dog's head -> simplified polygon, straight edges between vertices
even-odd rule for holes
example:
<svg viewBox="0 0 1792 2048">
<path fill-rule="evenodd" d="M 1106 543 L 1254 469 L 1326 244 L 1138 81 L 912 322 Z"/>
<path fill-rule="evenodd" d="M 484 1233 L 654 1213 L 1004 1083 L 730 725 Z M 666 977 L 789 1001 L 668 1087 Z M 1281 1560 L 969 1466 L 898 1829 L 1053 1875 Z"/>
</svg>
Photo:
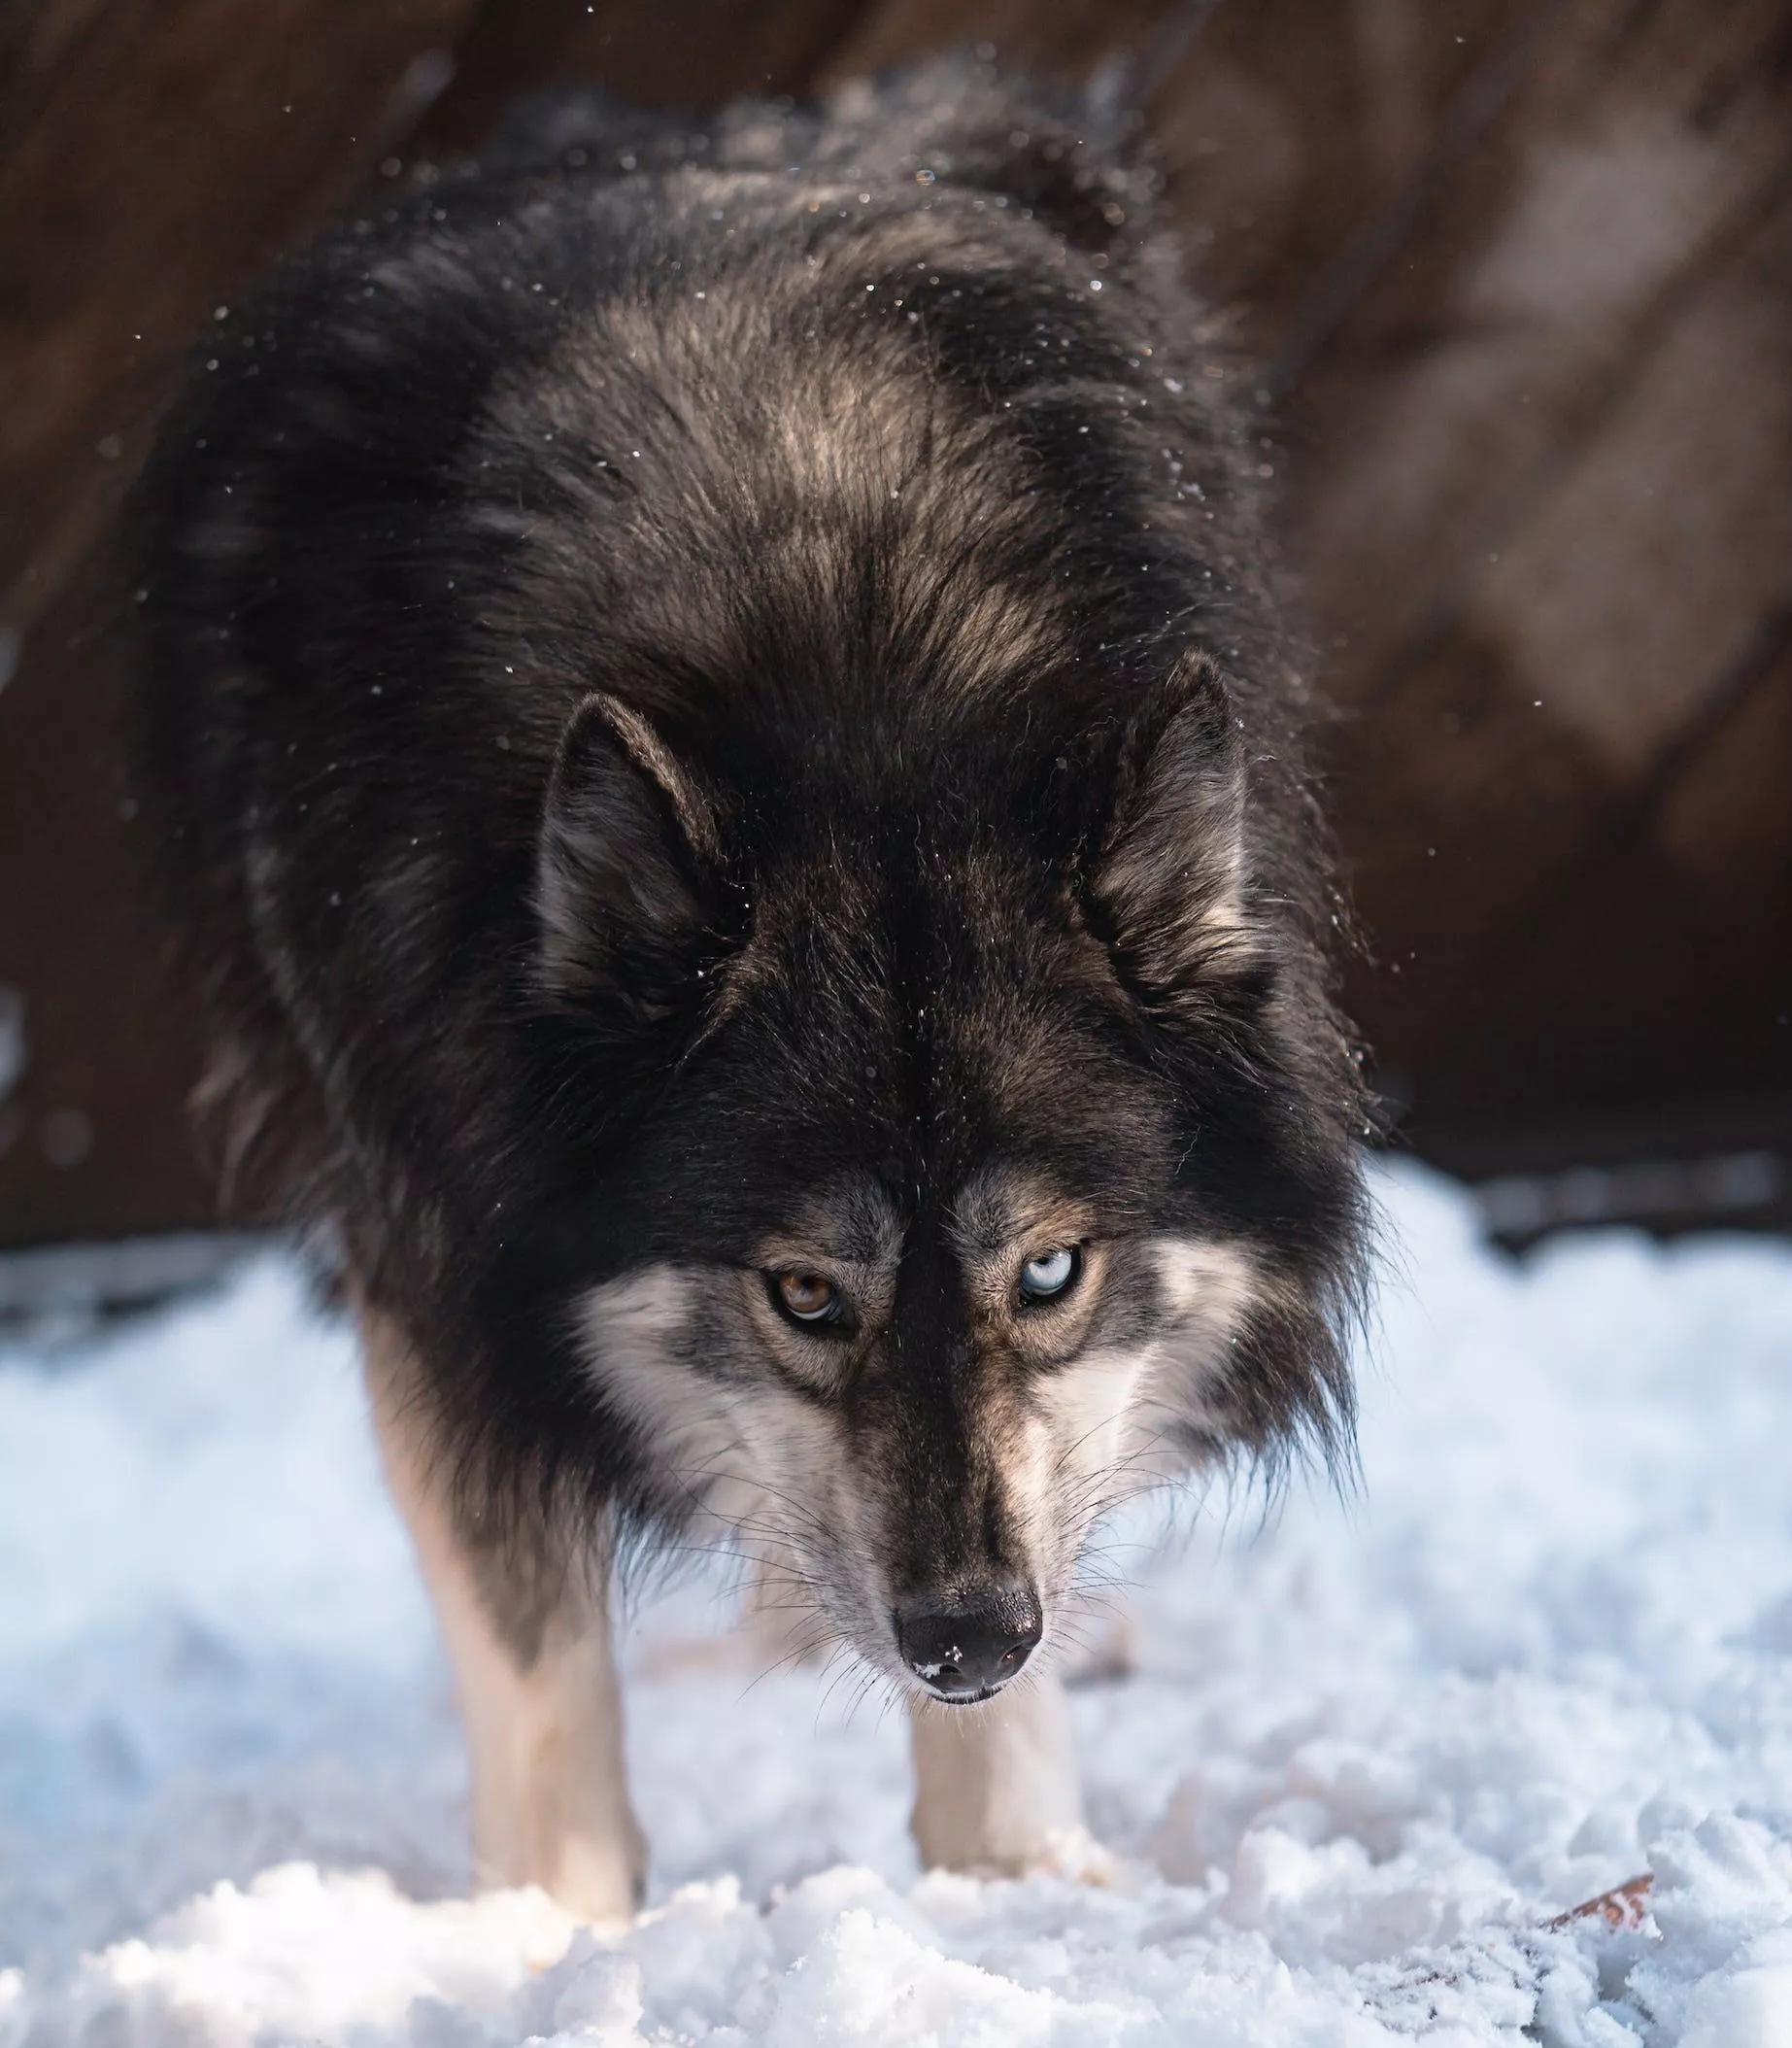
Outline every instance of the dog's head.
<svg viewBox="0 0 1792 2048">
<path fill-rule="evenodd" d="M 1340 1330 L 1360 1244 L 1354 1070 L 1252 836 L 1252 784 L 1224 680 L 1205 658 L 1187 657 L 1138 699 L 1133 716 L 1079 733 L 986 735 L 946 721 L 855 762 L 821 736 L 781 787 L 764 763 L 698 761 L 651 720 L 610 696 L 588 698 L 563 738 L 541 834 L 539 985 L 575 1029 L 560 1051 L 562 1100 L 601 1073 L 613 1105 L 589 1139 L 607 1231 L 626 1251 L 575 1304 L 580 1367 L 664 1513 L 714 1513 L 789 1572 L 829 1625 L 884 1673 L 951 1700 L 987 1697 L 1061 1628 L 1091 1526 L 1130 1492 L 1194 1463 L 1343 1440 L 1350 1408 Z"/>
</svg>

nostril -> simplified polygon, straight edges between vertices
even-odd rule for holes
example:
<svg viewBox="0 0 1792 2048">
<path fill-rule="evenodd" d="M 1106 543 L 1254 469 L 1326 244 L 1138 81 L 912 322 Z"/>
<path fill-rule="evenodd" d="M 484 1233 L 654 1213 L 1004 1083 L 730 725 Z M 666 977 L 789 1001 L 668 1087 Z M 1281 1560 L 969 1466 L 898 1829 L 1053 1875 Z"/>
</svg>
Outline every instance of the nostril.
<svg viewBox="0 0 1792 2048">
<path fill-rule="evenodd" d="M 1008 1581 L 946 1598 L 936 1589 L 929 1589 L 899 1602 L 893 1615 L 897 1644 L 908 1665 L 938 1697 L 959 1700 L 983 1698 L 1018 1674 L 1042 1636 L 1042 1617 L 1036 1594 L 1018 1581 Z"/>
</svg>

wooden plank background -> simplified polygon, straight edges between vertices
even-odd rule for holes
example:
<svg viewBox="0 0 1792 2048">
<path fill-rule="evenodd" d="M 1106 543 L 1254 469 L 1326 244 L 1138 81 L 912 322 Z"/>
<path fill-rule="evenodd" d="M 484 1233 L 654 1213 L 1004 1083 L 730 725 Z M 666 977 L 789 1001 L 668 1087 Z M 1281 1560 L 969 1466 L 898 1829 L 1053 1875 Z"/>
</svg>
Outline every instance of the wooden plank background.
<svg viewBox="0 0 1792 2048">
<path fill-rule="evenodd" d="M 1475 1174 L 1739 1147 L 1792 1151 L 1792 0 L 16 0 L 0 21 L 0 1246 L 171 1229 L 207 1220 L 212 1201 L 180 1119 L 191 1044 L 139 905 L 140 857 L 115 742 L 124 677 L 107 536 L 181 353 L 255 269 L 363 186 L 472 149 L 514 91 L 586 78 L 646 102 L 704 107 L 741 90 L 795 92 L 960 40 L 1070 75 L 1132 51 L 1193 261 L 1262 365 L 1253 381 L 1336 719 L 1324 746 L 1340 834 L 1371 956 L 1352 975 L 1351 999 L 1417 1149 Z"/>
</svg>

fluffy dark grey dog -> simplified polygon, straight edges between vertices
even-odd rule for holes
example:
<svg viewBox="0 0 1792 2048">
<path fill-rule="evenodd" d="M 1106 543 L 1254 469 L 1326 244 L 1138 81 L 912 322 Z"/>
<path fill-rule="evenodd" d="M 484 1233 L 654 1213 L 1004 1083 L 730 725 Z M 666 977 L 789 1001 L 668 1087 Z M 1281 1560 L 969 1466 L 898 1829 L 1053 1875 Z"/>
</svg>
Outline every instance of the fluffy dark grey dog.
<svg viewBox="0 0 1792 2048">
<path fill-rule="evenodd" d="M 700 128 L 565 97 L 520 119 L 479 172 L 340 226 L 222 323 L 145 480 L 143 778 L 211 1035 L 210 1081 L 234 1178 L 330 1238 L 363 1326 L 376 1417 L 454 1655 L 474 1759 L 476 1855 L 492 1880 L 537 1880 L 593 1916 L 626 1911 L 641 1880 L 604 1606 L 616 1546 L 726 1527 L 776 1592 L 915 1702 L 918 1840 L 930 1860 L 1011 1870 L 1040 1860 L 1079 1813 L 1054 1676 L 1091 1527 L 1119 1501 L 1173 1472 L 1348 1442 L 1345 1328 L 1363 1264 L 1362 1087 L 1323 963 L 1335 907 L 1294 734 L 1305 696 L 1268 590 L 1252 447 L 1140 168 L 1084 102 L 956 59 L 845 90 L 814 111 L 744 106 Z"/>
</svg>

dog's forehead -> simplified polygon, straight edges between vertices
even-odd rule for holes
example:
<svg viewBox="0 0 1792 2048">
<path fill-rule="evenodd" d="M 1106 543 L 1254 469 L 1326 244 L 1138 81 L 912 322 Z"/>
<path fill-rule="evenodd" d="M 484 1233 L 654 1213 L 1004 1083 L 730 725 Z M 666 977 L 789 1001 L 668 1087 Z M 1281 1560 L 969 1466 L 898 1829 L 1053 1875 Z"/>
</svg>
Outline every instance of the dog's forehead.
<svg viewBox="0 0 1792 2048">
<path fill-rule="evenodd" d="M 900 1255 L 904 1234 L 904 1216 L 896 1195 L 879 1178 L 869 1173 L 845 1173 L 834 1177 L 806 1195 L 790 1219 L 789 1230 L 798 1246 L 817 1251 L 844 1264 L 882 1269 L 894 1265 Z"/>
<path fill-rule="evenodd" d="M 1095 1220 L 1088 1199 L 1037 1165 L 1001 1161 L 984 1165 L 967 1174 L 949 1204 L 948 1228 L 957 1247 L 969 1258 L 980 1258 L 1024 1242 L 1059 1244 L 1077 1242 L 1089 1232 Z"/>
<path fill-rule="evenodd" d="M 1090 1202 L 1041 1168 L 1013 1161 L 995 1161 L 972 1169 L 935 1205 L 906 1199 L 871 1172 L 842 1174 L 807 1195 L 789 1221 L 792 1248 L 806 1247 L 842 1263 L 886 1271 L 897 1263 L 918 1225 L 935 1230 L 961 1258 L 974 1264 L 1022 1243 L 1069 1243 L 1086 1235 L 1096 1221 Z"/>
<path fill-rule="evenodd" d="M 897 812 L 880 831 L 828 832 L 768 879 L 760 896 L 743 998 L 777 997 L 780 1030 L 819 1063 L 832 1053 L 860 1063 L 903 1052 L 949 1072 L 959 1084 L 982 1068 L 1013 1073 L 1031 1055 L 1064 1051 L 1064 1018 L 1095 991 L 1113 992 L 1112 963 L 1069 908 L 1058 870 L 1039 849 L 1003 825 L 969 823 L 948 839 L 933 819 Z"/>
<path fill-rule="evenodd" d="M 1004 1244 L 1036 1230 L 1068 1234 L 1057 1217 L 1078 1201 L 1133 1213 L 1156 1198 L 1174 1155 L 1173 1103 L 1133 1041 L 1105 952 L 1065 915 L 1037 877 L 1038 856 L 1026 861 L 992 834 L 968 848 L 940 835 L 912 862 L 913 833 L 887 837 L 840 833 L 826 870 L 807 860 L 774 876 L 756 902 L 757 932 L 731 993 L 727 1051 L 712 1070 L 728 1098 L 712 1128 L 750 1146 L 765 1212 L 813 1242 L 875 1237 L 863 1218 L 885 1201 L 925 1208 L 962 1247 Z M 880 1183 L 885 1194 L 850 1193 L 858 1180 Z"/>
</svg>

